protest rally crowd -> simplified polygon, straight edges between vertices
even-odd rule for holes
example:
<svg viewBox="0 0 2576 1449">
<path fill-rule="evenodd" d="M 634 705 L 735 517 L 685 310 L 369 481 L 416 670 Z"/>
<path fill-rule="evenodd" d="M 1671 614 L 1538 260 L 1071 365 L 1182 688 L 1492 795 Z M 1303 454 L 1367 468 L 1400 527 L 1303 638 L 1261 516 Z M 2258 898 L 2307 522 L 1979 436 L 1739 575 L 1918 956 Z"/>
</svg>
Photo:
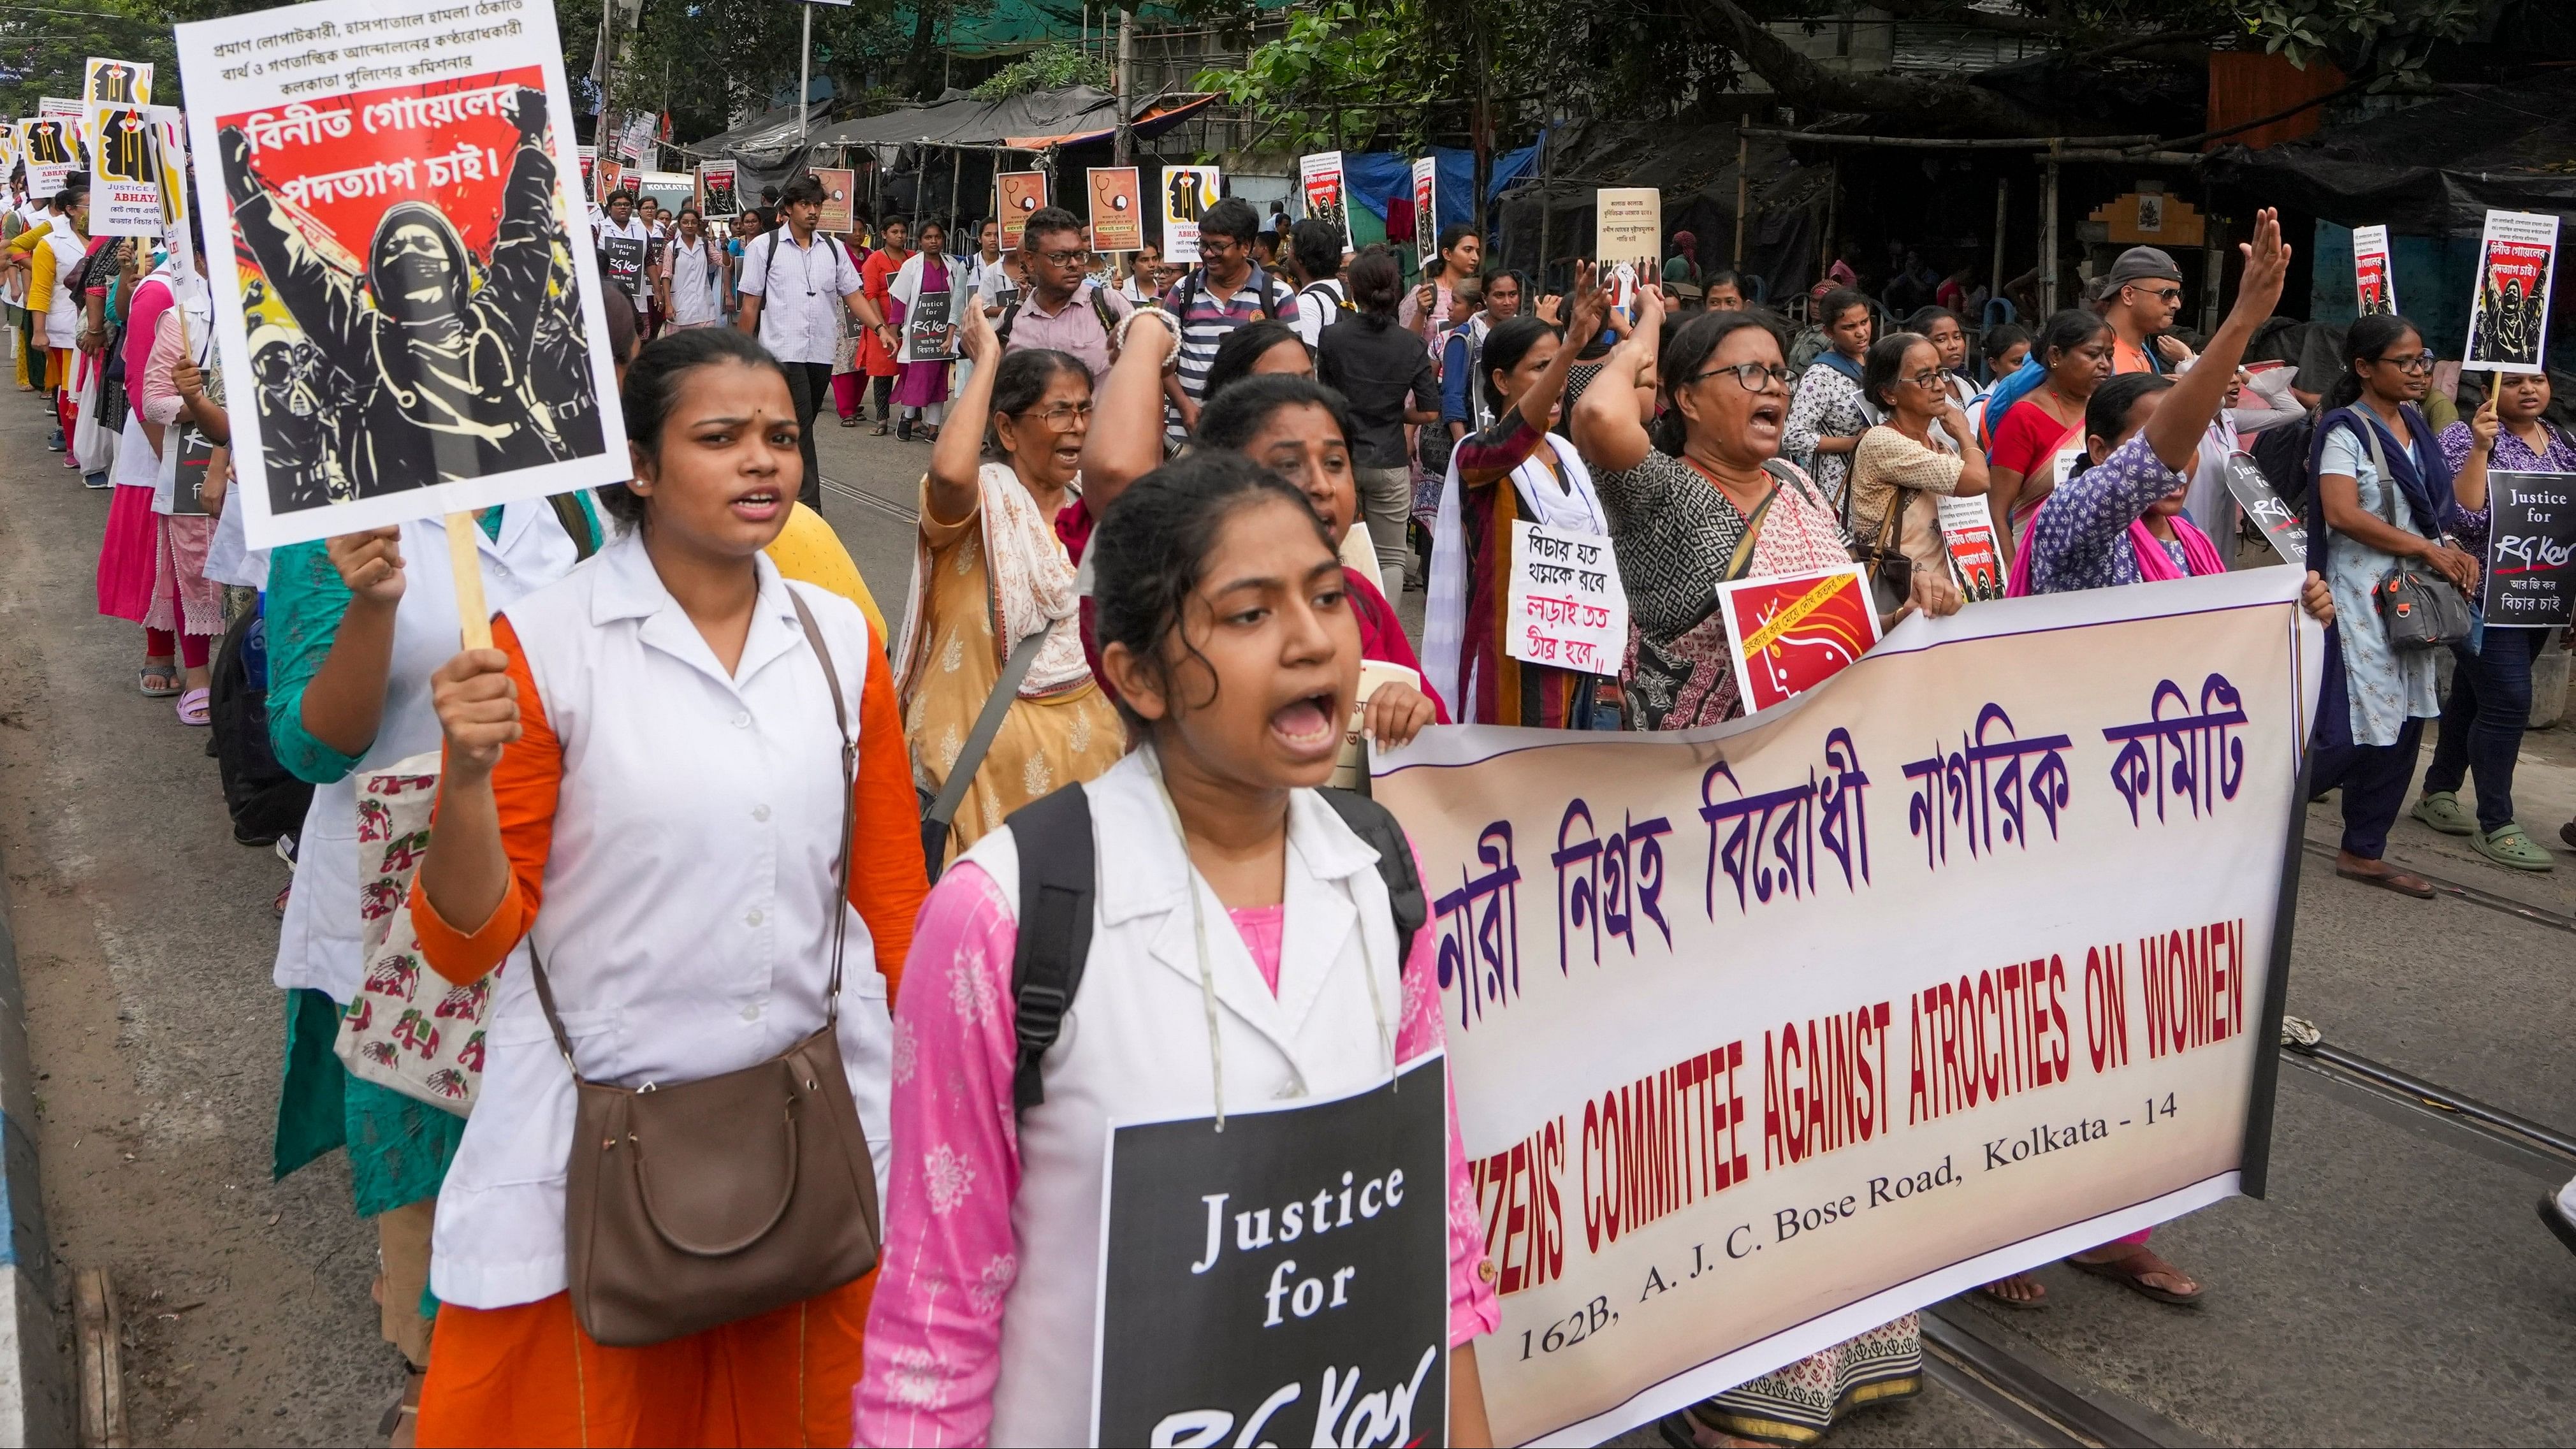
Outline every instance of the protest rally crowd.
<svg viewBox="0 0 2576 1449">
<path fill-rule="evenodd" d="M 1678 235 L 1652 275 L 1488 269 L 1474 228 L 1423 226 L 1422 260 L 1227 196 L 1198 216 L 1195 263 L 1097 249 L 1084 221 L 1053 205 L 960 233 L 890 215 L 824 231 L 824 186 L 800 175 L 722 223 L 616 189 L 556 247 L 557 287 L 595 271 L 627 480 L 479 509 L 255 549 L 233 492 L 235 409 L 255 398 L 270 495 L 351 500 L 377 388 L 254 314 L 247 377 L 226 378 L 198 211 L 166 238 L 92 235 L 89 179 L 31 197 L 22 171 L 0 232 L 22 331 L 20 388 L 46 407 L 67 472 L 113 493 L 97 555 L 99 612 L 143 626 L 135 684 L 214 736 L 239 837 L 290 859 L 273 978 L 286 995 L 276 1172 L 345 1151 L 357 1213 L 377 1223 L 381 1329 L 409 1370 L 386 1426 L 395 1443 L 1080 1443 L 1092 1434 L 1109 1128 L 1361 1091 L 1443 1044 L 1442 989 L 1417 866 L 1391 813 L 1344 791 L 1347 736 L 1392 750 L 1443 724 L 1682 732 L 1743 718 L 1751 703 L 1717 598 L 1726 585 L 1859 565 L 1882 629 L 2020 597 L 2161 583 L 2268 565 L 2305 569 L 2301 608 L 2331 628 L 2312 789 L 2341 793 L 2340 877 L 2415 898 L 2433 886 L 2382 858 L 2405 810 L 2511 870 L 2547 871 L 2576 824 L 2518 820 L 2511 785 L 2544 629 L 2418 639 L 2382 606 L 2392 575 L 2473 602 L 2488 562 L 2489 470 L 2576 472 L 2544 372 L 2495 372 L 2477 394 L 2434 392 L 2435 340 L 2393 313 L 2355 322 L 2322 396 L 2240 366 L 2282 295 L 2292 250 L 2264 210 L 2215 333 L 2181 336 L 2182 270 L 2154 246 L 2129 249 L 2066 311 L 1981 327 L 1958 285 L 1907 273 L 1874 291 L 1842 263 L 1792 323 Z M 1922 1385 L 1922 1342 L 1911 1313 L 1666 1418 L 1678 1444 L 1799 1444 Z M 1513 543 L 1523 522 L 1610 541 L 1628 621 L 1624 650 L 1582 669 L 1514 649 Z M 909 591 L 875 599 L 833 531 L 893 522 L 825 519 L 815 432 L 826 419 L 923 445 Z M 1445 1215 L 1449 1440 L 1488 1443 L 1476 1348 L 1500 1324 L 1495 1265 L 1451 1111 Z M 2306 556 L 2277 559 L 2228 486 L 2258 435 L 2295 428 Z M 2138 1231 L 2067 1260 L 2167 1305 L 2208 1291 Z M 462 243 L 389 217 L 364 266 L 376 309 Z M 433 357 L 468 399 L 497 362 L 470 339 Z M 2027 1272 L 1976 1289 L 2001 1306 L 2036 1306 L 2047 1289 Z M 267 194 L 227 176 L 243 237 Z M 448 560 L 480 566 L 481 609 L 466 604 Z M 2425 722 L 2439 741 L 2412 800 Z"/>
</svg>

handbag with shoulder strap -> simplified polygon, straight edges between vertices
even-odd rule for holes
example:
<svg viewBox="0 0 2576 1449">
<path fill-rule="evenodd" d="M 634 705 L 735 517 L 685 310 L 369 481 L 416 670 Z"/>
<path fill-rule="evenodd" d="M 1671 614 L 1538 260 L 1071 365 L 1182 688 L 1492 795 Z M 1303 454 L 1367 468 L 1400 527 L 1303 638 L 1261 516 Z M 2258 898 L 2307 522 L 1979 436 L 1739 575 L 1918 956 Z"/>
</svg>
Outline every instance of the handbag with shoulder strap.
<svg viewBox="0 0 2576 1449">
<path fill-rule="evenodd" d="M 2371 589 L 2374 603 L 2393 650 L 2412 652 L 2446 646 L 2467 639 L 2475 625 L 2475 616 L 2464 596 L 2447 577 L 2413 560 L 2401 559 Z M 2395 529 L 2395 500 L 2399 489 L 2387 465 L 2376 427 L 2364 419 L 2362 426 L 2373 462 L 2387 495 L 2379 515 Z M 2438 528 L 2438 520 L 2427 520 Z"/>
<path fill-rule="evenodd" d="M 826 1020 L 819 1030 L 768 1061 L 694 1082 L 623 1088 L 583 1079 L 543 967 L 531 949 L 532 982 L 555 1041 L 573 1074 L 578 1096 L 565 1206 L 568 1288 L 577 1320 L 596 1343 L 616 1347 L 651 1345 L 761 1314 L 852 1282 L 875 1267 L 881 1239 L 876 1177 L 836 1039 L 855 817 L 855 745 L 833 657 L 803 600 L 790 590 L 798 619 L 822 666 L 839 733 L 843 815 Z"/>
</svg>

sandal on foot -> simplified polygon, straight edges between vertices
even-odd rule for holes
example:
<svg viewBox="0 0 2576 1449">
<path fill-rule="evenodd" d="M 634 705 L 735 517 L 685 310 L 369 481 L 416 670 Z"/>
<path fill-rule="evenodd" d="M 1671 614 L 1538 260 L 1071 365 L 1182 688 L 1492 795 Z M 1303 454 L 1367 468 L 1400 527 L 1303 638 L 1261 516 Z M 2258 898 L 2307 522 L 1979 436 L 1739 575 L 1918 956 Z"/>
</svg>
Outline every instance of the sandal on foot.
<svg viewBox="0 0 2576 1449">
<path fill-rule="evenodd" d="M 2473 836 L 2479 833 L 2474 813 L 2462 805 L 2456 793 L 2451 791 L 2426 791 L 2410 812 L 2412 818 L 2443 834 L 2454 836 Z"/>
<path fill-rule="evenodd" d="M 2031 1274 L 2021 1273 L 1979 1286 L 1974 1292 L 1985 1301 L 2015 1310 L 2031 1311 L 2046 1307 L 2047 1287 Z M 2031 1291 L 2020 1297 L 2011 1296 L 2001 1291 L 2007 1284 L 2024 1286 Z"/>
<path fill-rule="evenodd" d="M 2420 877 L 2396 871 L 2365 872 L 2338 866 L 2335 873 L 2342 878 L 2418 899 L 2433 899 L 2436 894 L 2434 888 Z"/>
<path fill-rule="evenodd" d="M 892 431 L 890 422 L 881 421 L 871 430 L 873 436 L 883 437 L 888 435 Z"/>
<path fill-rule="evenodd" d="M 2064 1260 L 2071 1267 L 2122 1285 L 2159 1302 L 2183 1306 L 2196 1304 L 2206 1291 L 2196 1284 L 2188 1294 L 2149 1283 L 2147 1278 L 2160 1277 L 2188 1282 L 2188 1277 L 2144 1245 L 2125 1245 L 2128 1249 L 2117 1257 L 2097 1262 L 2071 1257 Z"/>
<path fill-rule="evenodd" d="M 138 690 L 144 697 L 163 698 L 177 696 L 181 691 L 181 676 L 175 663 L 148 663 L 138 670 Z"/>
<path fill-rule="evenodd" d="M 210 690 L 205 688 L 189 689 L 180 696 L 175 710 L 181 723 L 202 728 L 210 725 Z"/>
<path fill-rule="evenodd" d="M 860 424 L 860 419 L 855 415 L 840 417 L 839 424 L 845 428 L 857 428 Z"/>
<path fill-rule="evenodd" d="M 2572 819 L 2560 827 L 2559 833 L 2563 841 L 2572 848 L 2576 848 L 2576 819 Z"/>
<path fill-rule="evenodd" d="M 378 1426 L 378 1433 L 385 1438 L 392 1449 L 407 1449 L 414 1444 L 421 1397 L 426 1375 L 426 1370 L 407 1367 L 405 1386 L 399 1399 L 386 1410 Z"/>
<path fill-rule="evenodd" d="M 2489 860 L 2512 869 L 2534 872 L 2554 871 L 2554 859 L 2547 850 L 2531 840 L 2517 823 L 2509 823 L 2491 833 L 2472 833 L 2469 842 L 2473 850 Z"/>
</svg>

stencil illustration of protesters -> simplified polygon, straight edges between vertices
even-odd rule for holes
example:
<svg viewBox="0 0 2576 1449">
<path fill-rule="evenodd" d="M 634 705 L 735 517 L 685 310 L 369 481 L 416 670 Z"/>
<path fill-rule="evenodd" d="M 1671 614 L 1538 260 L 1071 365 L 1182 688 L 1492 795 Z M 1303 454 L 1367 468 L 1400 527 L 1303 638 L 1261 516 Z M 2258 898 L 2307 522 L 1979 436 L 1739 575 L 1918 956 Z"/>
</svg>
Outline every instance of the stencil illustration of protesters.
<svg viewBox="0 0 2576 1449">
<path fill-rule="evenodd" d="M 273 507 L 281 511 L 319 506 L 335 501 L 329 485 L 330 427 L 318 370 L 319 356 L 276 325 L 263 325 L 252 329 L 248 343 Z"/>
<path fill-rule="evenodd" d="M 562 284 L 548 289 L 537 315 L 529 365 L 530 387 L 558 437 L 574 457 L 597 453 L 604 448 L 600 409 L 595 394 L 578 294 L 566 261 L 558 259 L 555 265 Z"/>
<path fill-rule="evenodd" d="M 342 469 L 358 499 L 441 482 L 513 471 L 575 456 L 537 399 L 553 391 L 589 391 L 589 378 L 537 385 L 528 376 L 539 314 L 551 289 L 575 290 L 574 275 L 558 258 L 554 165 L 541 143 L 549 119 L 543 93 L 522 87 L 509 106 L 518 135 L 491 257 L 477 286 L 472 258 L 452 225 L 435 206 L 409 200 L 386 208 L 368 246 L 365 272 L 355 275 L 322 256 L 278 211 L 267 182 L 251 167 L 249 142 L 237 127 L 223 129 L 220 150 L 238 234 L 299 329 L 357 388 L 356 414 L 342 430 Z"/>
</svg>

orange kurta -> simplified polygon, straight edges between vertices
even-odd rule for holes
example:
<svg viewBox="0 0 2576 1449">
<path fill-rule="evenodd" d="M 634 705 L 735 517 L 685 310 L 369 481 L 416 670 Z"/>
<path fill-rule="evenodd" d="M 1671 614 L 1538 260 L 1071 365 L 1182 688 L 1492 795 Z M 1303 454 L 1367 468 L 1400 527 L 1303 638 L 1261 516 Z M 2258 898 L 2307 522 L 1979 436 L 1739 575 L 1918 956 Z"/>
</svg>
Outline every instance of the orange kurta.
<svg viewBox="0 0 2576 1449">
<path fill-rule="evenodd" d="M 847 1445 L 851 1439 L 852 1393 L 861 1372 L 863 1333 L 874 1273 L 766 1314 L 643 1348 L 603 1348 L 579 1328 L 567 1293 L 495 1310 L 443 1305 L 438 1314 L 416 1436 L 420 1445 Z M 512 880 L 500 905 L 479 929 L 463 931 L 442 920 L 415 887 L 411 906 L 426 958 L 449 981 L 468 982 L 498 967 L 536 919 L 563 772 L 563 754 L 515 629 L 505 616 L 493 620 L 494 645 L 505 652 L 521 709 L 523 735 L 505 750 L 491 780 Z M 926 884 L 917 836 L 910 830 L 861 829 L 854 839 L 849 898 L 868 925 L 892 1004 Z M 886 655 L 872 648 L 861 695 L 856 800 L 862 820 L 913 820 L 917 807 Z"/>
</svg>

